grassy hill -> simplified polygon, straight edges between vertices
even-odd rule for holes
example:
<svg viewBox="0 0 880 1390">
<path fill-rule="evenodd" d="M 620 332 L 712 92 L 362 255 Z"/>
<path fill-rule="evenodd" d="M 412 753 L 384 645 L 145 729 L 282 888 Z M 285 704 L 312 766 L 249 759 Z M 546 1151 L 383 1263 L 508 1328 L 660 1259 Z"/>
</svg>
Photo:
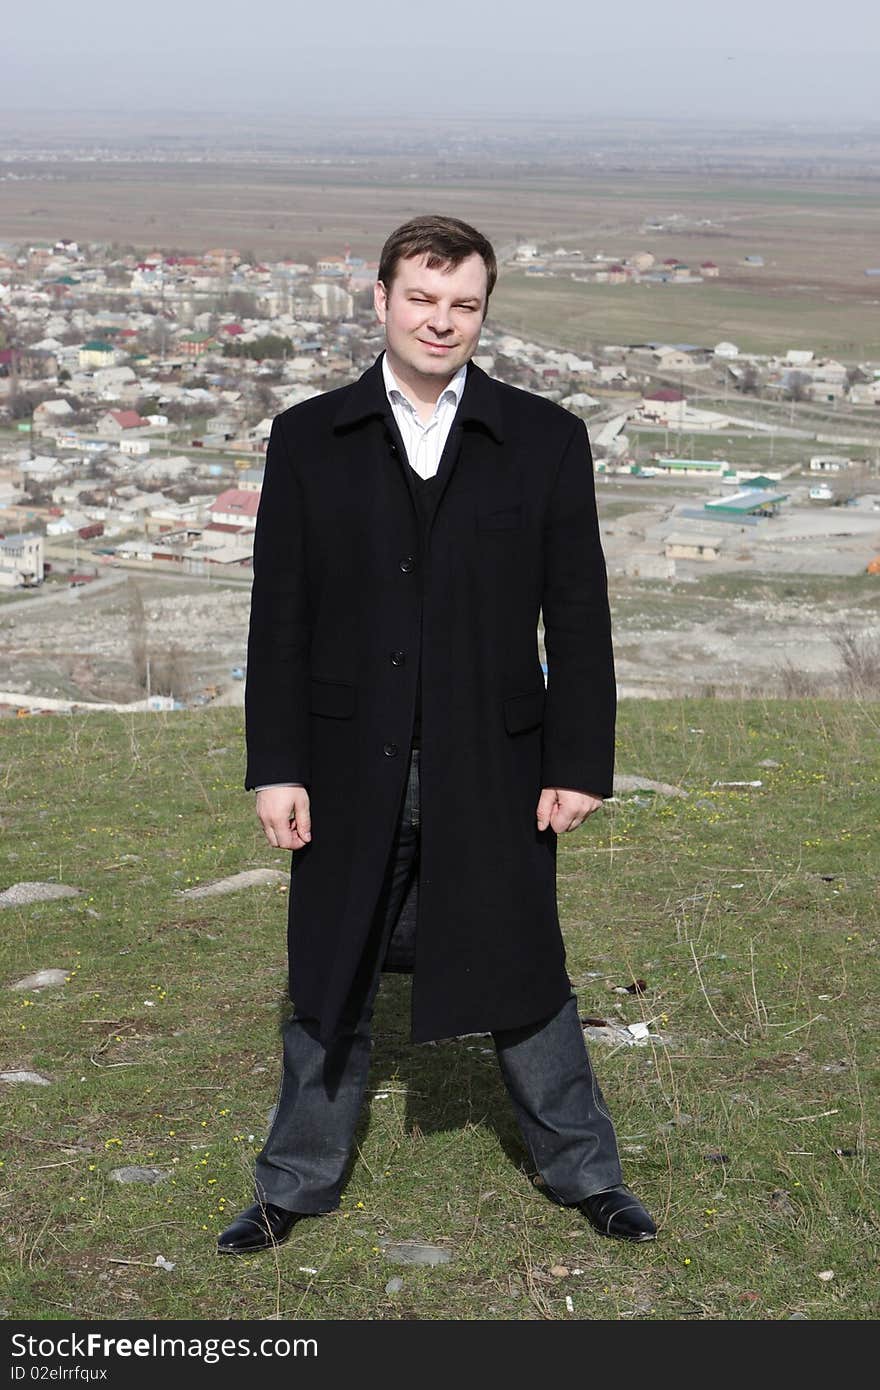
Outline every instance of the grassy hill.
<svg viewBox="0 0 880 1390">
<path fill-rule="evenodd" d="M 632 1248 L 596 1237 L 577 1214 L 553 1206 L 531 1182 L 488 1039 L 471 1038 L 415 1049 L 408 1044 L 408 984 L 387 979 L 377 1009 L 372 1091 L 341 1212 L 301 1225 L 276 1255 L 215 1259 L 214 1236 L 251 1197 L 250 1167 L 278 1089 L 278 1024 L 285 1006 L 285 888 L 281 884 L 193 902 L 175 891 L 247 868 L 287 864 L 264 843 L 243 778 L 240 712 L 15 720 L 0 722 L 4 864 L 1 888 L 22 880 L 60 881 L 83 889 L 80 897 L 2 910 L 1 1070 L 36 1069 L 51 1085 L 5 1085 L 0 1151 L 4 1239 L 0 1261 L 0 1307 L 12 1318 L 463 1318 L 850 1319 L 876 1316 L 878 1217 L 869 1136 L 877 1134 L 877 864 L 878 706 L 814 702 L 623 702 L 617 768 L 680 786 L 688 797 L 624 794 L 559 844 L 559 896 L 572 974 L 584 1014 L 627 1023 L 647 1019 L 666 1041 L 590 1050 L 617 1125 L 626 1175 L 662 1225 L 656 1245 Z M 452 1262 L 430 1270 L 390 1264 L 382 1242 L 416 1237 L 450 1248 Z M 66 985 L 28 994 L 5 987 L 31 971 L 52 966 L 69 972 Z M 108 1174 L 123 1163 L 156 1166 L 164 1176 L 155 1186 L 117 1184 Z M 644 994 L 614 993 L 637 978 L 648 984 Z M 714 782 L 759 780 L 758 788 L 721 788 Z"/>
</svg>

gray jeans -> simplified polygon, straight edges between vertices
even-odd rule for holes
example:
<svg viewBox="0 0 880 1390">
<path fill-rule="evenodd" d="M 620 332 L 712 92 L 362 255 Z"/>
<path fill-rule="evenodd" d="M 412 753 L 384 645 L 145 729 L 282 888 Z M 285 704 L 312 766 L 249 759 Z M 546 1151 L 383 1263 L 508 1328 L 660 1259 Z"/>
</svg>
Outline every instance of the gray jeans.
<svg viewBox="0 0 880 1390">
<path fill-rule="evenodd" d="M 420 828 L 419 801 L 419 749 L 413 748 L 402 811 L 373 930 L 350 995 L 341 1030 L 328 1047 L 319 1042 L 317 1020 L 294 1013 L 284 1026 L 282 1075 L 274 1119 L 255 1166 L 256 1198 L 301 1213 L 324 1213 L 337 1208 L 367 1083 L 371 1046 L 371 1021 L 382 968 L 405 899 L 412 903 L 413 876 L 417 875 Z M 574 994 L 553 1017 L 526 1026 L 492 1033 L 501 1072 L 532 1162 L 554 1200 L 567 1205 L 622 1181 L 614 1128 L 590 1062 L 578 1016 Z"/>
</svg>

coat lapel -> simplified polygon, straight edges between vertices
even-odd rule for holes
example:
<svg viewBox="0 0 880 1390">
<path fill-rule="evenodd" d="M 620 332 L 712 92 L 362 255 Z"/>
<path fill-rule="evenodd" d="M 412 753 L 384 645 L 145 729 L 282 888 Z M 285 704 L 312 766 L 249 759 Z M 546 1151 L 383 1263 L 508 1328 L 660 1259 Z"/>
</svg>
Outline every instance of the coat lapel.
<svg viewBox="0 0 880 1390">
<path fill-rule="evenodd" d="M 486 435 L 499 445 L 504 443 L 503 429 L 498 386 L 487 374 L 470 361 L 463 393 L 438 466 L 435 501 L 429 521 L 428 537 L 435 517 L 463 451 L 462 446 L 473 432 Z M 383 420 L 386 446 L 390 443 L 396 447 L 398 462 L 402 469 L 414 511 L 419 515 L 412 469 L 386 393 L 380 355 L 371 367 L 348 389 L 334 422 L 334 431 L 344 433 L 378 419 Z M 382 438 L 377 429 L 373 435 L 377 442 Z M 379 448 L 376 457 L 385 455 Z"/>
</svg>

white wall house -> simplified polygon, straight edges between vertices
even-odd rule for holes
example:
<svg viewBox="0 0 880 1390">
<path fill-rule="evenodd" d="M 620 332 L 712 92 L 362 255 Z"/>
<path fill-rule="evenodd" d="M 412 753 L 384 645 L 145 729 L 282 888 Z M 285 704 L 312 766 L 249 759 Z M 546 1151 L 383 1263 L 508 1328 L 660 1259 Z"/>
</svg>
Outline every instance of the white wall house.
<svg viewBox="0 0 880 1390">
<path fill-rule="evenodd" d="M 23 534 L 0 539 L 0 588 L 12 588 L 30 586 L 42 583 L 44 578 L 43 537 L 37 534 Z"/>
</svg>

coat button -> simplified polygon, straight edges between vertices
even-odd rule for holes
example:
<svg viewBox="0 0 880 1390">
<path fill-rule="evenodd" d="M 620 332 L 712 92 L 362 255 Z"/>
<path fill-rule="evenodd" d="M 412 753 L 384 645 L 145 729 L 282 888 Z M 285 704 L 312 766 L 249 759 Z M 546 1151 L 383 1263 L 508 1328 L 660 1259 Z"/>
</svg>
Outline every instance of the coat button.
<svg viewBox="0 0 880 1390">
<path fill-rule="evenodd" d="M 390 655 L 391 664 L 396 667 L 402 666 L 405 662 L 405 652 L 401 651 L 393 651 Z"/>
<path fill-rule="evenodd" d="M 411 556 L 406 556 L 399 561 L 399 567 L 402 572 L 407 573 L 411 572 L 415 567 L 415 559 Z"/>
<path fill-rule="evenodd" d="M 390 758 L 391 757 L 397 756 L 399 750 L 398 745 L 392 742 L 389 742 L 384 745 L 383 750 L 385 756 Z"/>
</svg>

